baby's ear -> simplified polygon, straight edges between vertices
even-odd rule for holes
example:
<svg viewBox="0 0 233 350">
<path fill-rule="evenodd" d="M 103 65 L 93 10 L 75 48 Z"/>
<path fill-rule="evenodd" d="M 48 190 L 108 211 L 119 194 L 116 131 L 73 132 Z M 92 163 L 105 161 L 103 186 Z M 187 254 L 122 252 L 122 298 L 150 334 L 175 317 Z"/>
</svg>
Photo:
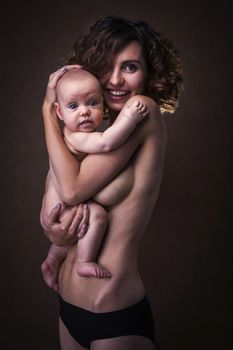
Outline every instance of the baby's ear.
<svg viewBox="0 0 233 350">
<path fill-rule="evenodd" d="M 59 118 L 59 119 L 63 120 L 63 117 L 60 111 L 60 107 L 58 103 L 56 101 L 54 104 L 55 111 L 57 115 Z"/>
</svg>

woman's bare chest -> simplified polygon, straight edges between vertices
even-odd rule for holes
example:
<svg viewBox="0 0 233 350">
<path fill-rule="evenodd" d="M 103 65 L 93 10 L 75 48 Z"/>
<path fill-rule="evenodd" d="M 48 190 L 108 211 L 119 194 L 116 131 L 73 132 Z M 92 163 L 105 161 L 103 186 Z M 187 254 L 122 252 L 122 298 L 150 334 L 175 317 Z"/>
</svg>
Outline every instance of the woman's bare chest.
<svg viewBox="0 0 233 350">
<path fill-rule="evenodd" d="M 110 207 L 119 203 L 126 198 L 131 191 L 133 186 L 134 180 L 134 174 L 133 167 L 129 166 L 125 169 L 103 189 L 95 195 L 94 200 L 95 200 L 100 204 L 106 207 Z"/>
</svg>

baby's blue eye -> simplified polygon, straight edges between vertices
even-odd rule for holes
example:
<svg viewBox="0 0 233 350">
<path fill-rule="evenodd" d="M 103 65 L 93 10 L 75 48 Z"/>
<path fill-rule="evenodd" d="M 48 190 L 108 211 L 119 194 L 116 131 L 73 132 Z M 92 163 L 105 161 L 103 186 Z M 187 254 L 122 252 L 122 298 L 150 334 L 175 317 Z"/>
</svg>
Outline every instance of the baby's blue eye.
<svg viewBox="0 0 233 350">
<path fill-rule="evenodd" d="M 68 104 L 68 108 L 72 109 L 76 109 L 78 106 L 78 104 L 73 102 Z"/>
<path fill-rule="evenodd" d="M 97 105 L 99 103 L 95 100 L 90 100 L 88 103 L 89 106 L 93 107 Z"/>
</svg>

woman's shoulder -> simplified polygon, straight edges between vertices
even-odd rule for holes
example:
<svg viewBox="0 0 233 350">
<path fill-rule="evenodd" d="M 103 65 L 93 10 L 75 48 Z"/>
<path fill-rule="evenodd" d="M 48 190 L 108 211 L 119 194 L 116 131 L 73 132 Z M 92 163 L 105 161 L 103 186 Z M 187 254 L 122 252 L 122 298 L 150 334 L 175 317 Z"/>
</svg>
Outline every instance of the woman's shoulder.
<svg viewBox="0 0 233 350">
<path fill-rule="evenodd" d="M 158 137 L 163 139 L 166 140 L 166 128 L 164 119 L 159 106 L 153 99 L 147 96 L 143 95 L 134 95 L 126 102 L 132 104 L 133 102 L 137 100 L 141 101 L 146 104 L 149 113 L 147 117 L 139 124 L 138 131 L 144 137 L 142 137 L 144 141 L 151 137 L 154 138 L 158 138 Z"/>
<path fill-rule="evenodd" d="M 154 106 L 154 107 L 157 106 L 158 106 L 154 100 L 150 97 L 145 95 L 139 94 L 137 94 L 129 98 L 129 101 L 128 99 L 127 103 L 130 102 L 135 102 L 133 101 L 138 100 L 146 102 Z"/>
<path fill-rule="evenodd" d="M 126 102 L 130 104 L 137 100 L 141 101 L 146 104 L 148 110 L 150 115 L 152 115 L 159 118 L 161 117 L 161 114 L 159 106 L 153 99 L 147 96 L 143 95 L 135 95 L 133 96 Z"/>
</svg>

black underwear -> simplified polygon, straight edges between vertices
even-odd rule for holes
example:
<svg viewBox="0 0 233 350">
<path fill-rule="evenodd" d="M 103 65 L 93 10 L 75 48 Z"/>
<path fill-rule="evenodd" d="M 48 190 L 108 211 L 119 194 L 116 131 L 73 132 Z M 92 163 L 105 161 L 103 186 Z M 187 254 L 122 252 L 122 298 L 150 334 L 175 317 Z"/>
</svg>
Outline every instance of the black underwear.
<svg viewBox="0 0 233 350">
<path fill-rule="evenodd" d="M 90 348 L 90 342 L 100 339 L 104 339 L 130 335 L 136 335 L 146 337 L 158 345 L 157 339 L 155 339 L 154 330 L 154 321 L 151 308 L 148 299 L 145 297 L 140 301 L 134 305 L 127 308 L 115 311 L 102 313 L 95 313 L 78 307 L 66 302 L 59 295 L 60 305 L 60 316 L 72 337 L 81 345 L 87 348 Z"/>
</svg>

